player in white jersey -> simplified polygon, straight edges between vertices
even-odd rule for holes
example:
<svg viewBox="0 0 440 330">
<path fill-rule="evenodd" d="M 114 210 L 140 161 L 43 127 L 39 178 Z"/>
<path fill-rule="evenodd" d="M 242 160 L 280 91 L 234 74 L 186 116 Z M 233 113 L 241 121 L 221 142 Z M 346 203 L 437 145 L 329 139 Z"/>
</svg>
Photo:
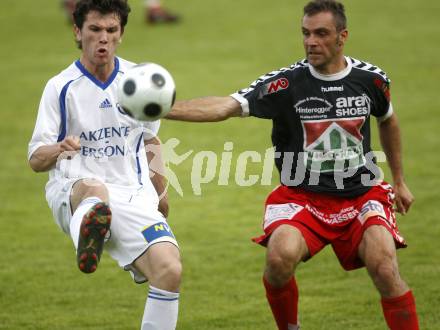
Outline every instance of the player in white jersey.
<svg viewBox="0 0 440 330">
<path fill-rule="evenodd" d="M 127 69 L 135 64 L 114 56 L 121 39 L 130 9 L 125 0 L 80 0 L 73 15 L 75 23 L 74 31 L 81 54 L 80 58 L 59 74 L 49 80 L 44 90 L 38 112 L 38 117 L 28 152 L 30 166 L 37 172 L 49 171 L 49 180 L 46 186 L 46 198 L 56 221 L 63 231 L 71 236 L 76 249 L 78 268 L 87 274 L 96 270 L 103 248 L 126 270 L 130 271 L 135 281 L 141 283 L 148 279 L 150 285 L 141 328 L 162 330 L 175 329 L 177 321 L 181 265 L 178 245 L 167 222 L 168 206 L 165 181 L 160 154 L 145 151 L 148 144 L 154 144 L 157 151 L 161 145 L 158 136 L 159 122 L 141 123 L 127 116 L 117 104 L 116 91 L 118 81 Z"/>
</svg>

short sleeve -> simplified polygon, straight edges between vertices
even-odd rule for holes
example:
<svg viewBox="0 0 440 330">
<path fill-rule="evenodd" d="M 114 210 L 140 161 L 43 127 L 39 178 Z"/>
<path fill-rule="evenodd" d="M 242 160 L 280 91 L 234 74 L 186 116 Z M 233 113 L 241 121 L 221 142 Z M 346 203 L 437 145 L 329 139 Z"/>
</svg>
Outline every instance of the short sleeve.
<svg viewBox="0 0 440 330">
<path fill-rule="evenodd" d="M 52 79 L 46 85 L 40 102 L 38 111 L 37 118 L 32 137 L 28 146 L 28 159 L 30 159 L 35 151 L 41 146 L 54 144 L 57 142 L 60 130 L 60 125 L 61 121 L 59 105 L 59 97 Z"/>
<path fill-rule="evenodd" d="M 393 113 L 393 109 L 391 101 L 390 86 L 390 80 L 385 77 L 382 76 L 374 78 L 374 95 L 375 99 L 374 106 L 372 109 L 372 115 L 376 117 L 378 121 L 383 121 L 390 117 Z"/>
<path fill-rule="evenodd" d="M 159 121 L 161 120 L 158 120 L 154 121 L 146 121 L 142 122 L 143 132 L 144 136 L 144 140 L 150 139 L 156 137 L 158 134 L 161 122 Z"/>
<path fill-rule="evenodd" d="M 259 78 L 255 81 L 247 88 L 240 90 L 230 96 L 235 99 L 241 104 L 243 116 L 252 116 L 267 119 L 273 119 L 280 115 L 282 109 L 288 106 L 289 99 L 289 87 L 291 83 L 285 73 L 281 71 L 276 71 L 265 75 Z"/>
</svg>

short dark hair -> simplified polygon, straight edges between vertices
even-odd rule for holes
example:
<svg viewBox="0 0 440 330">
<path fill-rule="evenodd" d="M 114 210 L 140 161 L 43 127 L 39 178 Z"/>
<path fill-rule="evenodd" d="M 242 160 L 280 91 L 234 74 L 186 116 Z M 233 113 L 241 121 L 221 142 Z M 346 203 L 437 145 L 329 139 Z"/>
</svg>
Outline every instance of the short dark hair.
<svg viewBox="0 0 440 330">
<path fill-rule="evenodd" d="M 73 19 L 76 26 L 80 29 L 82 29 L 87 14 L 91 11 L 96 11 L 104 15 L 107 14 L 114 13 L 119 16 L 121 25 L 122 32 L 128 21 L 128 15 L 131 10 L 126 0 L 79 0 L 76 4 L 75 9 L 73 13 Z"/>
<path fill-rule="evenodd" d="M 324 12 L 331 12 L 334 18 L 337 31 L 341 31 L 347 27 L 347 21 L 345 13 L 345 9 L 343 4 L 334 0 L 313 0 L 308 3 L 304 8 L 304 16 L 312 16 L 319 13 Z"/>
</svg>

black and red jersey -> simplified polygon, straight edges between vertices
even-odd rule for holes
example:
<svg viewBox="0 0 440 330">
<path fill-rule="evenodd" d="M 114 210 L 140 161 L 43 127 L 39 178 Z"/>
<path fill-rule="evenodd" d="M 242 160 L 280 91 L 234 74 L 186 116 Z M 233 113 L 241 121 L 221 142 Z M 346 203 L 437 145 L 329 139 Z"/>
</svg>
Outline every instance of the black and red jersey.
<svg viewBox="0 0 440 330">
<path fill-rule="evenodd" d="M 294 64 L 290 67 L 271 72 L 259 78 L 247 88 L 239 91 L 231 96 L 241 103 L 243 114 L 273 120 L 272 141 L 275 148 L 275 163 L 280 174 L 281 183 L 288 186 L 297 186 L 311 191 L 335 194 L 342 196 L 357 196 L 369 190 L 373 178 L 377 177 L 380 172 L 375 163 L 375 159 L 370 146 L 370 114 L 383 120 L 391 116 L 393 110 L 390 101 L 389 80 L 384 72 L 376 66 L 346 56 L 347 67 L 342 71 L 333 75 L 322 75 L 304 60 Z"/>
</svg>

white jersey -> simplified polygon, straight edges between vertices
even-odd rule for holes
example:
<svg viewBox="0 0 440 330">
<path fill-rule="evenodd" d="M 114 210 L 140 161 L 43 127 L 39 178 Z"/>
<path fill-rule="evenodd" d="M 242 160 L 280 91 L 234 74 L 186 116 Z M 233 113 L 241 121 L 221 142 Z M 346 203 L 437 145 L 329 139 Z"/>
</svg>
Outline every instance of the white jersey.
<svg viewBox="0 0 440 330">
<path fill-rule="evenodd" d="M 117 102 L 117 83 L 126 70 L 136 64 L 122 59 L 115 57 L 115 68 L 108 81 L 104 83 L 99 81 L 86 70 L 79 60 L 73 63 L 66 69 L 48 81 L 42 96 L 35 128 L 28 149 L 28 159 L 41 146 L 54 144 L 61 141 L 67 136 L 80 136 L 81 150 L 73 158 L 59 160 L 56 165 L 49 173 L 49 181 L 46 189 L 59 178 L 96 178 L 106 183 L 127 186 L 143 186 L 148 189 L 153 189 L 149 176 L 149 172 L 143 140 L 154 136 L 158 133 L 160 121 L 141 123 L 129 117 L 122 111 Z"/>
</svg>

